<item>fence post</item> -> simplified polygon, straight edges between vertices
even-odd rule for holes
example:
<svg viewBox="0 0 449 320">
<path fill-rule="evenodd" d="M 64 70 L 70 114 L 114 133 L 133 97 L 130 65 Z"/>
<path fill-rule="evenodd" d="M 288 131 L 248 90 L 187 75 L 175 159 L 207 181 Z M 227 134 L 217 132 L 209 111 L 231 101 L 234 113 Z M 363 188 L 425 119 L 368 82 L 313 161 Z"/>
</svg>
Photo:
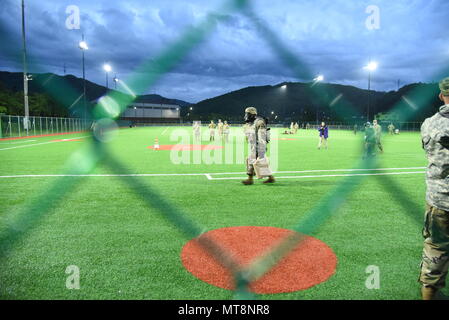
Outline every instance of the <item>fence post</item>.
<svg viewBox="0 0 449 320">
<path fill-rule="evenodd" d="M 19 137 L 21 137 L 20 122 L 20 116 L 17 116 L 18 124 L 18 131 Z"/>
</svg>

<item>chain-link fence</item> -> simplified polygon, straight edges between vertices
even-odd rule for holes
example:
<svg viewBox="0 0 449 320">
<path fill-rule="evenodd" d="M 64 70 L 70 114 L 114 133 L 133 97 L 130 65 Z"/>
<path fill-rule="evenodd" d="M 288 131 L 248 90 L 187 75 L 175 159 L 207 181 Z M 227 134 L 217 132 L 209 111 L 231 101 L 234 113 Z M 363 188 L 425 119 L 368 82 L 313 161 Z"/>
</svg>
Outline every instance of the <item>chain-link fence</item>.
<svg viewBox="0 0 449 320">
<path fill-rule="evenodd" d="M 80 180 L 72 177 L 86 175 L 100 163 L 110 168 L 113 174 L 130 176 L 122 180 L 147 206 L 162 215 L 168 223 L 175 225 L 187 239 L 197 238 L 200 245 L 207 251 L 223 266 L 232 273 L 235 285 L 235 298 L 255 298 L 249 291 L 250 284 L 259 279 L 273 268 L 294 248 L 303 240 L 302 234 L 312 234 L 342 207 L 348 198 L 364 181 L 366 174 L 356 174 L 346 177 L 308 212 L 292 229 L 299 232 L 265 253 L 248 266 L 242 268 L 227 250 L 203 233 L 206 228 L 198 223 L 181 208 L 175 206 L 149 183 L 133 176 L 125 164 L 121 163 L 107 151 L 100 136 L 94 133 L 90 145 L 77 153 L 76 160 L 67 164 L 68 169 L 65 176 L 57 179 L 54 184 L 26 205 L 21 212 L 16 215 L 2 234 L 0 238 L 2 245 L 0 257 L 5 257 L 19 239 L 28 232 L 51 211 L 50 209 L 60 204 L 66 195 Z M 215 12 L 210 13 L 199 25 L 188 29 L 177 42 L 170 46 L 157 57 L 142 64 L 127 81 L 135 93 L 142 93 L 154 84 L 163 76 L 175 67 L 204 40 L 209 37 L 216 26 L 229 18 L 234 12 L 245 16 L 254 24 L 267 45 L 275 54 L 294 74 L 297 79 L 311 79 L 314 75 L 300 57 L 292 53 L 277 35 L 252 9 L 248 0 L 228 0 Z M 372 179 L 377 179 L 386 191 L 392 194 L 402 207 L 405 215 L 410 215 L 417 224 L 422 224 L 420 206 L 389 175 L 375 175 Z M 130 100 L 111 92 L 108 100 L 99 103 L 92 114 L 94 119 L 111 121 L 118 118 L 120 113 L 127 109 Z M 31 128 L 37 133 L 41 130 L 66 130 L 71 132 L 78 122 L 78 130 L 83 128 L 81 120 L 65 123 L 63 119 L 53 119 L 52 125 L 47 124 L 50 118 L 40 118 L 36 128 L 36 119 L 30 120 L 32 124 Z M 23 117 L 2 116 L 2 133 L 24 135 Z M 354 164 L 354 169 L 367 171 L 380 170 L 377 161 L 371 158 L 362 159 L 362 152 L 359 161 Z M 343 117 L 356 115 L 361 116 L 357 110 L 347 100 L 337 112 Z M 394 111 L 403 115 L 403 119 L 410 118 L 413 112 L 419 112 L 419 107 L 412 111 L 406 104 L 400 103 L 394 107 Z M 427 92 L 415 91 L 416 106 L 423 106 L 431 97 Z M 323 96 L 320 92 L 320 86 L 316 85 L 313 89 L 315 99 L 320 100 Z M 61 91 L 48 88 L 48 92 L 61 100 Z M 65 91 L 74 91 L 67 83 Z M 339 93 L 335 92 L 334 96 L 338 97 Z M 416 123 L 413 128 L 419 128 Z"/>
<path fill-rule="evenodd" d="M 84 131 L 90 128 L 92 121 L 84 119 L 76 118 L 43 117 L 29 116 L 31 117 L 4 115 L 0 115 L 0 138 L 9 138 L 33 136 L 56 134 L 72 133 Z"/>
</svg>

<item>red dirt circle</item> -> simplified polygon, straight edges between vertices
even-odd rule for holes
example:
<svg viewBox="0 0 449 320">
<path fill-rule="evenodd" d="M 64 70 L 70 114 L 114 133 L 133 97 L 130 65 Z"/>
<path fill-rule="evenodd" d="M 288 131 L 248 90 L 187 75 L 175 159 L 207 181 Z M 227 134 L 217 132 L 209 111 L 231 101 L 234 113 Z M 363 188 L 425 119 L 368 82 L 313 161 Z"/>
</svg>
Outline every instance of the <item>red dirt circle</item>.
<svg viewBox="0 0 449 320">
<path fill-rule="evenodd" d="M 337 259 L 332 249 L 323 242 L 310 236 L 305 236 L 304 240 L 299 244 L 271 270 L 261 278 L 250 285 L 250 291 L 259 294 L 272 294 L 293 292 L 307 289 L 326 281 L 336 272 Z M 295 234 L 295 231 L 271 227 L 230 227 L 211 231 L 203 234 L 217 243 L 231 254 L 237 260 L 240 265 L 245 266 L 290 235 Z M 233 290 L 235 286 L 231 273 L 227 270 L 199 245 L 197 239 L 193 239 L 184 246 L 181 253 L 181 259 L 185 268 L 197 278 L 207 283 L 224 289 Z"/>
<path fill-rule="evenodd" d="M 210 150 L 223 149 L 223 147 L 222 146 L 204 145 L 160 145 L 159 149 L 157 150 L 170 151 L 170 150 L 177 151 L 193 151 L 206 150 Z M 148 149 L 155 149 L 154 146 L 149 146 Z"/>
</svg>

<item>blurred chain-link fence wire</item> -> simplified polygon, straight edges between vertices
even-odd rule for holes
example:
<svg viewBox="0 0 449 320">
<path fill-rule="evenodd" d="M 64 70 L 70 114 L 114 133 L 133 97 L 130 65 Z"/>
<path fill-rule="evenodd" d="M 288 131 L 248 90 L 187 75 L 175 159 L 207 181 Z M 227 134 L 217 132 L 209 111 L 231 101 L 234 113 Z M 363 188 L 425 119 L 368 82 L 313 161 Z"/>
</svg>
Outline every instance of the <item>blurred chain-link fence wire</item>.
<svg viewBox="0 0 449 320">
<path fill-rule="evenodd" d="M 170 223 L 176 226 L 187 239 L 197 238 L 199 244 L 221 264 L 233 274 L 235 286 L 235 299 L 252 299 L 257 297 L 249 291 L 249 285 L 267 273 L 283 259 L 290 251 L 301 243 L 304 234 L 311 235 L 331 218 L 364 181 L 366 174 L 380 169 L 375 158 L 363 158 L 363 151 L 361 148 L 360 161 L 353 166 L 361 173 L 345 177 L 335 188 L 319 201 L 292 229 L 299 232 L 270 249 L 248 266 L 241 267 L 226 249 L 203 233 L 206 229 L 169 201 L 149 183 L 137 177 L 121 178 L 141 199 L 148 207 L 155 210 Z M 167 48 L 156 58 L 143 63 L 126 82 L 136 95 L 123 95 L 113 91 L 101 99 L 89 116 L 100 123 L 104 120 L 111 121 L 116 120 L 138 94 L 143 93 L 165 74 L 173 69 L 204 40 L 213 35 L 214 27 L 228 19 L 234 14 L 240 14 L 246 17 L 256 26 L 260 36 L 266 41 L 267 45 L 292 72 L 298 80 L 312 79 L 314 75 L 298 53 L 293 53 L 273 31 L 252 9 L 249 0 L 228 0 L 216 11 L 208 14 L 202 23 L 186 30 L 179 40 Z M 132 174 L 125 164 L 121 163 L 110 154 L 102 142 L 101 134 L 92 134 L 90 143 L 74 153 L 66 165 L 66 174 L 71 176 L 57 178 L 52 187 L 30 200 L 0 235 L 0 258 L 6 258 L 17 243 L 55 207 L 63 201 L 67 193 L 100 163 L 107 165 L 115 173 L 121 175 Z M 421 203 L 417 202 L 390 177 L 386 175 L 375 176 L 384 187 L 386 192 L 391 193 L 403 208 L 403 214 L 408 215 L 417 225 L 421 225 Z M 433 98 L 436 93 L 419 89 L 408 99 L 414 99 L 414 109 L 402 101 L 394 107 L 394 111 L 402 115 L 405 121 Z M 79 93 L 68 85 L 56 88 L 47 83 L 45 88 L 55 99 L 67 106 L 71 106 L 71 98 L 78 97 Z M 360 111 L 343 98 L 337 111 L 340 115 L 361 116 Z M 320 85 L 310 87 L 310 93 L 315 99 L 328 103 L 340 94 L 336 91 L 333 97 L 326 98 L 320 90 Z"/>
</svg>

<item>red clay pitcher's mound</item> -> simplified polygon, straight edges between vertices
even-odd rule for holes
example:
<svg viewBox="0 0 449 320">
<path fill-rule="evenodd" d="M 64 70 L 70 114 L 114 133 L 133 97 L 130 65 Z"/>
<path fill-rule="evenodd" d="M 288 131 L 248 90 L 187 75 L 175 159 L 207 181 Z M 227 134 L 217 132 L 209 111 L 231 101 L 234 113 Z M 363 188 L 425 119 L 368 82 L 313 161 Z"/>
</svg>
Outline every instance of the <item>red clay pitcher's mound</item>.
<svg viewBox="0 0 449 320">
<path fill-rule="evenodd" d="M 330 278 L 336 271 L 337 259 L 333 251 L 323 242 L 313 237 L 305 236 L 304 240 L 299 244 L 271 270 L 261 278 L 250 285 L 251 291 L 260 294 L 269 294 L 293 292 L 307 289 L 323 282 Z M 203 234 L 216 242 L 231 253 L 241 266 L 245 266 L 287 237 L 295 233 L 295 231 L 270 227 L 234 227 L 215 230 Z M 215 286 L 226 289 L 233 290 L 235 287 L 231 273 L 222 266 L 198 244 L 197 240 L 193 239 L 184 246 L 181 253 L 181 260 L 186 269 L 196 277 L 201 280 Z"/>
<path fill-rule="evenodd" d="M 161 150 L 170 151 L 170 150 L 177 151 L 193 151 L 206 150 L 210 150 L 223 149 L 223 147 L 222 146 L 204 145 L 161 145 L 159 149 L 157 150 Z M 155 149 L 154 146 L 150 146 L 149 149 Z"/>
</svg>

